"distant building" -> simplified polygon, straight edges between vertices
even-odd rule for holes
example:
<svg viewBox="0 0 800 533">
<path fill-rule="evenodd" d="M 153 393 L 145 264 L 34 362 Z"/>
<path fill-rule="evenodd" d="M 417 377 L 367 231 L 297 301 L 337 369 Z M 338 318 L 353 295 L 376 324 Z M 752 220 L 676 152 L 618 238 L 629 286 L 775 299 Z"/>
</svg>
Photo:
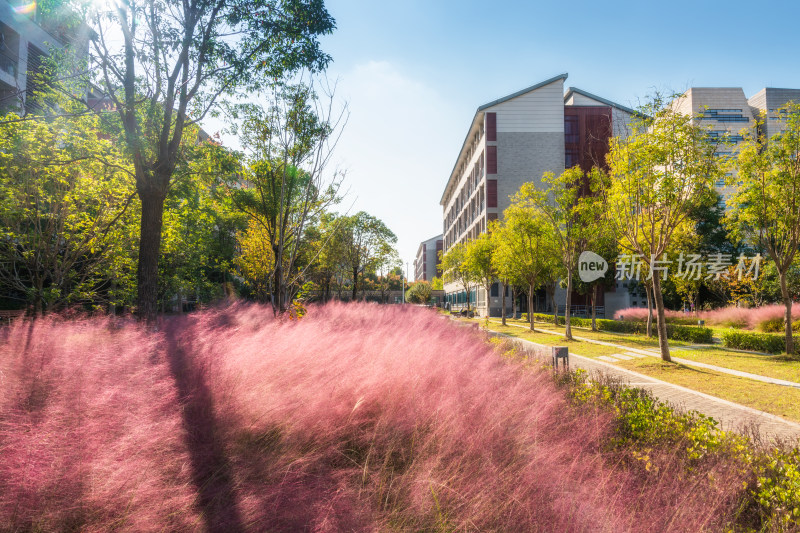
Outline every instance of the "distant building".
<svg viewBox="0 0 800 533">
<path fill-rule="evenodd" d="M 781 130 L 782 124 L 778 121 L 779 109 L 791 101 L 800 103 L 800 89 L 764 88 L 748 99 L 741 87 L 694 87 L 689 89 L 678 99 L 673 102 L 673 108 L 679 112 L 695 116 L 702 125 L 710 127 L 709 135 L 711 139 L 721 141 L 726 138 L 728 144 L 720 147 L 718 154 L 724 158 L 735 157 L 738 152 L 739 144 L 743 142 L 747 133 L 751 133 L 756 126 L 759 119 L 763 117 L 762 132 L 769 137 Z M 720 195 L 719 206 L 725 208 L 727 200 L 736 190 L 735 171 L 730 171 L 726 177 L 717 181 L 715 188 Z"/>
<path fill-rule="evenodd" d="M 441 273 L 439 269 L 440 263 L 439 255 L 443 248 L 443 236 L 439 235 L 421 243 L 418 249 L 416 258 L 414 262 L 415 281 L 426 281 L 430 282 L 434 277 L 441 277 Z"/>
<path fill-rule="evenodd" d="M 510 203 L 510 197 L 526 182 L 540 183 L 544 172 L 562 173 L 567 168 L 578 165 L 588 171 L 593 165 L 603 165 L 612 135 L 626 135 L 635 111 L 577 88 L 563 89 L 567 74 L 561 74 L 515 93 L 479 106 L 473 117 L 440 201 L 443 211 L 443 228 L 444 252 L 456 244 L 476 237 L 485 231 L 489 222 L 499 218 Z M 482 315 L 500 316 L 502 299 L 496 282 L 487 296 L 484 289 L 476 287 L 468 297 Z M 628 292 L 612 290 L 598 298 L 598 307 L 607 313 L 629 304 Z M 451 307 L 458 308 L 466 304 L 467 294 L 455 284 L 447 283 L 444 289 Z M 544 312 L 555 304 L 542 291 L 535 296 L 536 310 Z M 586 302 L 584 296 L 573 294 L 574 312 L 579 315 L 586 312 Z M 556 302 L 564 300 L 562 291 L 556 293 Z M 510 311 L 512 303 L 509 297 L 506 303 Z"/>
</svg>

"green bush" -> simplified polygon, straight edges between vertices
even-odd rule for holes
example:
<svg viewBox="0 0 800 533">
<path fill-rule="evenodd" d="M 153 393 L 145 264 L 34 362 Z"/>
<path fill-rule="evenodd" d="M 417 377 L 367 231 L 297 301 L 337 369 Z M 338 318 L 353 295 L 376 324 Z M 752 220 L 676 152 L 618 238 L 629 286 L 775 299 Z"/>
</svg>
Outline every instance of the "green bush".
<svg viewBox="0 0 800 533">
<path fill-rule="evenodd" d="M 784 332 L 784 317 L 777 317 L 775 318 L 769 319 L 758 324 L 758 329 L 763 332 L 780 333 Z M 800 320 L 797 320 L 792 323 L 792 329 L 796 332 L 800 331 Z"/>
<path fill-rule="evenodd" d="M 722 333 L 723 346 L 731 348 L 756 351 L 777 354 L 783 352 L 785 347 L 785 340 L 783 336 L 779 335 L 745 332 L 733 329 Z"/>
<path fill-rule="evenodd" d="M 667 338 L 695 343 L 706 344 L 712 343 L 713 332 L 710 328 L 694 326 L 686 326 L 667 323 Z M 646 334 L 646 323 L 638 321 L 595 319 L 598 330 L 619 333 Z M 591 319 L 571 317 L 570 321 L 572 326 L 591 328 Z M 537 321 L 553 323 L 553 315 L 536 313 L 534 317 Z M 564 317 L 558 316 L 560 326 L 564 324 Z M 527 314 L 523 314 L 524 319 L 527 320 Z"/>
<path fill-rule="evenodd" d="M 722 430 L 715 419 L 693 411 L 680 411 L 654 397 L 651 392 L 627 387 L 610 379 L 590 380 L 585 370 L 554 374 L 560 386 L 566 387 L 573 402 L 579 405 L 593 405 L 609 410 L 615 418 L 615 429 L 608 442 L 610 448 L 627 453 L 630 463 L 641 468 L 646 472 L 658 472 L 658 464 L 653 464 L 655 450 L 668 449 L 683 465 L 685 475 L 696 475 L 704 470 L 703 466 L 723 461 L 740 470 L 746 480 L 738 493 L 740 513 L 730 531 L 797 531 L 800 526 L 800 448 L 783 445 L 767 448 L 755 446 L 748 438 Z"/>
</svg>

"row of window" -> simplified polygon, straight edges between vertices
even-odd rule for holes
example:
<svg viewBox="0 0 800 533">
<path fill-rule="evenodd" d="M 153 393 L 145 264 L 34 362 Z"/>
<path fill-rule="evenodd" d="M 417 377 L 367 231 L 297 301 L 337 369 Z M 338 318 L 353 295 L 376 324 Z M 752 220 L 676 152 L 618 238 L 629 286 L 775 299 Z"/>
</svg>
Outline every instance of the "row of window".
<svg viewBox="0 0 800 533">
<path fill-rule="evenodd" d="M 702 112 L 702 118 L 705 120 L 715 120 L 719 122 L 749 122 L 750 118 L 742 116 L 742 109 L 708 109 Z M 739 113 L 737 114 L 730 114 L 732 113 Z"/>
</svg>

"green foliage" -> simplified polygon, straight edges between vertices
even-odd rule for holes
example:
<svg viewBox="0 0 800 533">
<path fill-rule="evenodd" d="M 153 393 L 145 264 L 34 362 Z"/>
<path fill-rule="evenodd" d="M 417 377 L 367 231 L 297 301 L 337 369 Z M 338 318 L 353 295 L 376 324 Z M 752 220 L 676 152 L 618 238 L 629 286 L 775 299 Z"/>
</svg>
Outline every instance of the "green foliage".
<svg viewBox="0 0 800 533">
<path fill-rule="evenodd" d="M 714 419 L 692 411 L 682 412 L 654 398 L 649 391 L 631 388 L 609 381 L 590 381 L 586 372 L 580 369 L 574 372 L 558 373 L 555 379 L 567 389 L 574 403 L 581 406 L 594 405 L 612 412 L 616 422 L 616 429 L 609 441 L 610 447 L 624 453 L 631 464 L 658 476 L 660 465 L 654 461 L 653 450 L 667 449 L 681 461 L 687 476 L 696 473 L 703 465 L 723 461 L 740 471 L 745 480 L 738 495 L 741 512 L 735 519 L 737 524 L 731 531 L 795 531 L 800 525 L 800 448 L 781 445 L 769 448 L 758 447 L 746 438 L 733 433 L 722 431 Z"/>
<path fill-rule="evenodd" d="M 782 317 L 771 318 L 760 323 L 757 327 L 760 331 L 768 333 L 782 333 L 785 329 L 784 318 Z M 793 331 L 800 332 L 800 319 L 793 322 L 792 327 Z"/>
<path fill-rule="evenodd" d="M 765 250 L 774 263 L 780 282 L 781 298 L 790 316 L 792 300 L 787 281 L 788 275 L 800 250 L 800 103 L 790 103 L 778 110 L 782 130 L 767 140 L 762 131 L 751 132 L 739 150 L 736 162 L 738 186 L 735 193 L 729 202 L 730 210 L 726 223 L 731 233 L 755 247 Z M 794 352 L 795 348 L 790 324 L 786 324 L 785 347 L 788 354 Z"/>
<path fill-rule="evenodd" d="M 443 282 L 442 278 L 438 277 L 434 277 L 431 281 L 431 286 L 432 290 L 444 290 Z"/>
<path fill-rule="evenodd" d="M 713 340 L 713 330 L 705 327 L 667 324 L 667 335 L 669 339 L 685 341 L 700 344 L 711 344 Z M 628 333 L 646 335 L 646 323 L 641 321 L 597 319 L 596 323 L 598 330 L 620 333 Z M 578 327 L 590 328 L 592 323 L 591 319 L 571 317 L 572 324 Z M 553 323 L 553 315 L 535 313 L 534 317 L 536 321 Z M 559 325 L 564 325 L 564 316 L 558 316 Z M 523 314 L 523 319 L 527 321 L 527 314 Z"/>
<path fill-rule="evenodd" d="M 356 299 L 359 288 L 359 277 L 362 272 L 374 271 L 378 268 L 391 268 L 398 260 L 394 247 L 397 241 L 396 235 L 379 219 L 361 210 L 356 215 L 340 217 L 340 225 L 343 263 L 352 275 L 352 299 Z"/>
<path fill-rule="evenodd" d="M 765 333 L 753 333 L 733 329 L 722 332 L 723 345 L 732 348 L 762 352 L 777 354 L 785 352 L 785 346 L 784 337 Z"/>
<path fill-rule="evenodd" d="M 340 179 L 337 173 L 329 182 L 322 175 L 327 157 L 327 144 L 335 128 L 321 111 L 317 95 L 308 85 L 299 84 L 275 88 L 270 106 L 264 107 L 248 104 L 232 108 L 235 117 L 242 119 L 242 126 L 237 130 L 248 156 L 239 172 L 224 174 L 221 179 L 233 204 L 261 227 L 258 232 L 265 241 L 263 246 L 270 248 L 273 257 L 272 268 L 268 276 L 257 283 L 268 287 L 275 312 L 283 312 L 302 282 L 305 273 L 309 266 L 322 252 L 324 247 L 314 247 L 309 241 L 309 227 L 324 216 L 325 210 L 340 200 L 337 196 Z M 343 219 L 336 223 L 343 225 Z"/>
<path fill-rule="evenodd" d="M 117 3 L 113 9 L 96 2 L 88 18 L 95 35 L 89 41 L 97 68 L 88 70 L 93 81 L 118 115 L 121 138 L 134 168 L 135 182 L 143 212 L 137 270 L 137 312 L 152 323 L 157 313 L 158 271 L 164 206 L 179 160 L 178 154 L 187 131 L 206 116 L 218 112 L 220 100 L 254 95 L 258 90 L 278 84 L 302 70 L 319 73 L 332 59 L 319 48 L 319 36 L 330 33 L 336 25 L 321 1 L 273 3 L 261 0 L 246 2 L 234 0 L 169 4 L 156 0 Z M 290 115 L 282 132 L 295 133 L 298 129 L 309 134 L 302 106 L 292 106 L 291 111 L 300 110 L 301 119 Z M 279 309 L 283 310 L 285 291 L 276 292 Z M 284 176 L 296 165 L 285 164 L 280 171 Z M 283 263 L 281 250 L 276 252 L 278 270 Z M 272 164 L 273 158 L 268 155 L 260 159 Z M 316 158 L 318 166 L 328 158 Z M 278 283 L 279 289 L 284 289 L 287 283 Z"/>
<path fill-rule="evenodd" d="M 430 302 L 432 294 L 431 284 L 425 281 L 418 281 L 410 285 L 406 293 L 407 302 L 421 304 L 426 304 Z"/>
<path fill-rule="evenodd" d="M 657 96 L 642 112 L 640 120 L 629 137 L 612 139 L 608 158 L 610 182 L 606 189 L 607 215 L 606 220 L 620 240 L 620 245 L 631 253 L 639 255 L 647 270 L 655 267 L 652 282 L 656 310 L 659 316 L 664 316 L 664 306 L 659 265 L 653 261 L 663 260 L 681 227 L 685 226 L 691 214 L 715 199 L 714 184 L 723 174 L 716 152 L 717 146 L 708 139 L 708 128 L 694 117 L 678 112 L 679 100 L 667 103 Z M 662 359 L 670 361 L 669 348 L 663 328 L 659 326 L 658 331 Z M 695 294 L 696 287 L 686 287 L 686 294 Z"/>
<path fill-rule="evenodd" d="M 118 286 L 128 284 L 134 270 L 129 252 L 136 247 L 131 232 L 138 209 L 129 177 L 129 164 L 110 141 L 101 138 L 98 119 L 93 115 L 74 119 L 56 118 L 48 122 L 20 121 L 12 113 L 0 122 L 0 284 L 40 312 L 72 304 L 99 305 L 124 303 L 125 295 Z"/>
<path fill-rule="evenodd" d="M 479 281 L 486 292 L 486 296 L 488 300 L 492 284 L 497 277 L 496 263 L 493 258 L 497 250 L 497 240 L 492 238 L 491 233 L 482 233 L 478 237 L 466 242 L 465 259 L 464 268 L 468 270 L 473 278 Z M 489 231 L 493 232 L 494 225 L 491 225 Z"/>
<path fill-rule="evenodd" d="M 756 489 L 753 493 L 756 502 L 760 508 L 765 519 L 765 530 L 773 530 L 784 531 L 797 528 L 800 524 L 800 449 L 796 448 L 788 449 L 775 449 L 761 459 L 758 463 Z"/>
<path fill-rule="evenodd" d="M 467 261 L 467 245 L 462 242 L 450 247 L 442 256 L 441 265 L 444 281 L 451 283 L 457 283 L 466 293 L 468 298 L 473 285 L 479 282 L 472 270 L 468 268 Z M 467 300 L 467 307 L 469 308 L 471 302 Z"/>
</svg>

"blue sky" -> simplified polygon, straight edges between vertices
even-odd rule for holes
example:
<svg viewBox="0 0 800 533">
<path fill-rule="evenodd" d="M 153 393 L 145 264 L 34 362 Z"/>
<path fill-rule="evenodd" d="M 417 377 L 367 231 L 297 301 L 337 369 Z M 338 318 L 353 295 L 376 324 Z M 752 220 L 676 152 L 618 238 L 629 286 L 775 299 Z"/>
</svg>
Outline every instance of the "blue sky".
<svg viewBox="0 0 800 533">
<path fill-rule="evenodd" d="M 338 80 L 338 96 L 347 100 L 351 115 L 334 158 L 347 172 L 349 194 L 340 209 L 364 210 L 382 219 L 397 235 L 402 260 L 412 265 L 419 242 L 441 232 L 441 194 L 477 106 L 564 72 L 570 73 L 565 86 L 574 86 L 631 107 L 655 89 L 681 92 L 691 86 L 742 86 L 748 96 L 765 86 L 800 88 L 800 33 L 797 28 L 800 2 L 780 1 L 747 2 L 727 1 L 598 1 L 542 2 L 405 0 L 401 2 L 329 0 L 325 3 L 337 22 L 338 30 L 323 39 L 323 48 L 334 57 L 328 76 Z"/>
</svg>

